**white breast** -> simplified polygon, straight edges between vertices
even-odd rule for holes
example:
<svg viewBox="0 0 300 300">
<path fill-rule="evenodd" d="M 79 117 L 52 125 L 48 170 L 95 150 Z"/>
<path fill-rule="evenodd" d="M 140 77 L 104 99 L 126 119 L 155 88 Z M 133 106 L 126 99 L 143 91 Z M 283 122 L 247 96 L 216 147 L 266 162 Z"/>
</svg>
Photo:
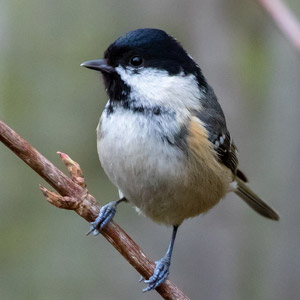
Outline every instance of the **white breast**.
<svg viewBox="0 0 300 300">
<path fill-rule="evenodd" d="M 193 165 L 185 151 L 172 144 L 175 136 L 179 133 L 182 125 L 187 123 L 190 118 L 191 111 L 200 110 L 201 106 L 199 100 L 202 95 L 198 87 L 196 79 L 193 75 L 187 76 L 180 74 L 176 76 L 170 76 L 164 71 L 143 70 L 138 74 L 133 73 L 131 69 L 116 68 L 122 79 L 130 88 L 130 98 L 135 104 L 145 107 L 160 107 L 169 113 L 159 115 L 136 112 L 117 104 L 113 108 L 113 113 L 108 114 L 104 112 L 101 118 L 98 129 L 98 151 L 100 160 L 103 167 L 110 179 L 127 199 L 132 202 L 146 215 L 155 221 L 170 225 L 180 224 L 185 219 L 199 214 L 209 209 L 219 201 L 221 196 L 211 198 L 212 192 L 206 188 L 207 178 L 200 166 Z"/>
<path fill-rule="evenodd" d="M 178 148 L 169 144 L 167 140 L 163 138 L 168 133 L 177 130 L 175 121 L 171 122 L 156 121 L 151 118 L 146 117 L 142 114 L 134 113 L 129 110 L 118 108 L 115 112 L 107 117 L 104 113 L 101 120 L 101 128 L 98 128 L 98 151 L 100 160 L 103 167 L 110 179 L 121 191 L 132 202 L 143 210 L 143 202 L 150 201 L 157 194 L 161 193 L 161 187 L 171 185 L 182 178 L 185 172 L 185 163 L 186 157 Z M 165 123 L 170 125 L 168 129 L 163 126 L 158 126 L 158 123 Z M 164 119 L 164 117 L 155 116 L 157 118 Z"/>
<path fill-rule="evenodd" d="M 158 127 L 153 118 L 145 118 L 143 114 L 138 114 L 122 108 L 118 108 L 109 116 L 103 115 L 98 130 L 98 152 L 102 166 L 112 182 L 116 185 L 123 195 L 144 213 L 155 221 L 170 225 L 179 224 L 185 219 L 199 214 L 209 209 L 219 201 L 220 197 L 212 200 L 203 194 L 205 187 L 201 186 L 201 182 L 207 182 L 201 179 L 202 175 L 205 180 L 205 174 L 201 174 L 201 170 L 190 166 L 190 161 L 186 154 L 176 146 L 172 145 L 162 138 L 166 131 L 174 131 L 176 122 L 163 122 L 169 124 L 168 128 Z"/>
</svg>

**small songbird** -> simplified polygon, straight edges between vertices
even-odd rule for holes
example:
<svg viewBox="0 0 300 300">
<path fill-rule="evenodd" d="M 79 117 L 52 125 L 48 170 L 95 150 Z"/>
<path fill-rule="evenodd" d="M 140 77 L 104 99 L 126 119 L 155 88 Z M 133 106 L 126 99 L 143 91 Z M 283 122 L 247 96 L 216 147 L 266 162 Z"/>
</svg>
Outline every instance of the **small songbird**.
<svg viewBox="0 0 300 300">
<path fill-rule="evenodd" d="M 206 80 L 197 64 L 176 39 L 161 30 L 145 28 L 132 31 L 120 37 L 108 47 L 104 54 L 104 59 L 86 61 L 80 65 L 101 72 L 109 99 L 102 114 L 97 130 L 97 145 L 99 157 L 103 168 L 112 182 L 119 190 L 120 199 L 103 206 L 90 231 L 96 235 L 115 215 L 117 206 L 120 202 L 127 201 L 133 203 L 139 211 L 156 222 L 173 226 L 172 238 L 166 253 L 156 264 L 155 272 L 145 283 L 149 285 L 142 291 L 149 291 L 160 285 L 168 276 L 172 253 L 177 230 L 184 220 L 206 212 L 214 206 L 229 192 L 234 192 L 259 214 L 273 220 L 279 220 L 278 214 L 255 194 L 246 184 L 247 178 L 238 168 L 237 150 L 226 125 L 224 114 L 213 90 Z"/>
</svg>

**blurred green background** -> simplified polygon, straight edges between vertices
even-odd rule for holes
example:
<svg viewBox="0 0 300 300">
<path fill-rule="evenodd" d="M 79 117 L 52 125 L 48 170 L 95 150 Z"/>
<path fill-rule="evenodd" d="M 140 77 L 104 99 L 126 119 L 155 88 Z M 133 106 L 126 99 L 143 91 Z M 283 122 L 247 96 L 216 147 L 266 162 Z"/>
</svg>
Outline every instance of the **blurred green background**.
<svg viewBox="0 0 300 300">
<path fill-rule="evenodd" d="M 230 195 L 208 214 L 185 222 L 181 228 L 176 242 L 170 278 L 192 299 L 232 300 L 245 299 L 297 299 L 300 293 L 300 219 L 299 215 L 300 179 L 300 140 L 299 136 L 300 114 L 300 57 L 261 8 L 255 1 L 189 0 L 142 1 L 92 0 L 88 1 L 2 0 L 0 4 L 0 118 L 13 128 L 60 168 L 64 169 L 55 151 L 65 151 L 82 166 L 90 192 L 103 204 L 118 198 L 117 190 L 108 180 L 98 162 L 95 129 L 107 98 L 99 74 L 80 67 L 80 62 L 101 57 L 107 46 L 123 33 L 136 28 L 153 27 L 164 29 L 178 39 L 199 64 L 218 96 L 227 117 L 228 126 L 240 151 L 240 166 L 249 175 L 251 187 L 280 212 L 281 221 L 277 223 L 269 221 L 256 214 L 234 195 Z M 0 145 L 0 299 L 161 299 L 156 292 L 142 294 L 143 283 L 138 283 L 139 275 L 101 236 L 96 238 L 84 236 L 89 224 L 72 212 L 57 209 L 46 202 L 37 185 L 45 182 L 4 146 Z M 157 225 L 137 214 L 131 205 L 121 205 L 115 219 L 136 241 L 152 259 L 157 260 L 165 253 L 172 229 Z M 287 2 L 295 13 L 300 17 L 300 3 L 296 0 Z"/>
</svg>

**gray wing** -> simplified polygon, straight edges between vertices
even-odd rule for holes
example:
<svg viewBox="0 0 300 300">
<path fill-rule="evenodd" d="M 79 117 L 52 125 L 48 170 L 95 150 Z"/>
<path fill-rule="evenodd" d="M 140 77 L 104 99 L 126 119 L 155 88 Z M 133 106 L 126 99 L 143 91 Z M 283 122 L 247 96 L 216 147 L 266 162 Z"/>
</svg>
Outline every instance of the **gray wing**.
<svg viewBox="0 0 300 300">
<path fill-rule="evenodd" d="M 204 124 L 209 133 L 209 138 L 212 143 L 220 161 L 229 168 L 230 168 L 233 174 L 237 176 L 236 180 L 237 182 L 237 188 L 234 192 L 238 195 L 252 208 L 257 212 L 263 216 L 273 220 L 279 220 L 279 215 L 267 204 L 254 193 L 245 183 L 247 180 L 246 176 L 238 169 L 237 149 L 232 139 L 231 139 L 229 131 L 227 130 L 225 118 L 222 110 L 212 89 L 209 87 L 207 94 L 207 98 L 203 106 L 203 110 L 197 115 Z"/>
<path fill-rule="evenodd" d="M 214 146 L 216 152 L 220 161 L 231 170 L 233 174 L 239 176 L 243 181 L 247 181 L 246 176 L 242 172 L 238 170 L 237 149 L 233 141 L 227 128 L 226 123 L 225 117 L 221 107 L 212 88 L 209 85 L 206 95 L 205 101 L 202 101 L 203 110 L 201 112 L 197 113 L 197 117 L 203 122 L 209 134 L 209 139 Z"/>
</svg>

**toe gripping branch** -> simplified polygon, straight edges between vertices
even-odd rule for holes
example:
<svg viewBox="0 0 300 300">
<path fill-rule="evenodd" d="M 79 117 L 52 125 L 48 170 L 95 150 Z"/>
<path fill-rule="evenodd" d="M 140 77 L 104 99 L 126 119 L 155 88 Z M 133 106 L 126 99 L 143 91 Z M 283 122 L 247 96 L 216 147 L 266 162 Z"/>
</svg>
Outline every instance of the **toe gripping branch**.
<svg viewBox="0 0 300 300">
<path fill-rule="evenodd" d="M 125 197 L 124 197 L 120 199 L 119 200 L 110 202 L 102 207 L 98 216 L 95 220 L 94 222 L 91 222 L 91 226 L 89 231 L 87 233 L 88 236 L 92 231 L 94 236 L 98 235 L 103 228 L 112 220 L 116 213 L 117 205 L 122 202 L 127 201 Z"/>
<path fill-rule="evenodd" d="M 147 287 L 143 289 L 143 292 L 147 292 L 151 290 L 155 289 L 163 283 L 167 278 L 169 274 L 169 269 L 170 267 L 172 254 L 176 237 L 178 228 L 178 226 L 173 226 L 173 230 L 171 240 L 167 251 L 163 258 L 162 258 L 158 261 L 155 262 L 156 265 L 153 274 L 148 280 L 144 280 L 144 284 L 145 283 L 149 285 Z M 142 278 L 141 277 L 140 282 L 144 279 Z"/>
<path fill-rule="evenodd" d="M 49 202 L 57 207 L 70 210 L 75 210 L 80 216 L 82 212 L 81 208 L 85 201 L 97 201 L 88 192 L 83 173 L 79 164 L 74 161 L 66 154 L 59 152 L 57 152 L 66 166 L 70 174 L 72 181 L 81 187 L 83 191 L 79 197 L 77 196 L 72 197 L 68 196 L 63 196 L 55 192 L 50 191 L 44 187 L 40 186 L 41 189 L 48 202 Z M 168 249 L 164 257 L 158 261 L 155 262 L 155 267 L 153 273 L 148 278 L 150 279 L 144 281 L 148 286 L 142 290 L 145 292 L 158 288 L 167 278 L 169 274 L 169 270 L 173 248 L 178 226 L 174 226 L 171 241 Z M 128 200 L 124 197 L 116 201 L 113 201 L 101 207 L 100 211 L 94 221 L 90 222 L 91 226 L 87 234 L 88 235 L 93 232 L 93 235 L 98 235 L 112 220 L 116 212 L 117 206 L 120 203 Z"/>
<path fill-rule="evenodd" d="M 58 153 L 71 174 L 71 179 L 56 167 L 45 157 L 33 147 L 16 132 L 6 124 L 0 120 L 0 142 L 4 145 L 51 185 L 58 193 L 51 192 L 44 187 L 40 186 L 43 193 L 49 202 L 59 208 L 74 210 L 81 217 L 89 222 L 93 222 L 99 214 L 100 208 L 95 198 L 87 191 L 82 172 L 78 164 L 73 161 L 69 156 L 63 153 Z M 142 250 L 124 230 L 114 222 L 109 222 L 101 232 L 103 236 L 144 278 L 149 278 L 153 273 L 155 266 Z M 187 296 L 170 281 L 168 279 L 156 289 L 163 299 L 170 299 L 190 300 Z"/>
<path fill-rule="evenodd" d="M 72 181 L 81 187 L 83 191 L 80 197 L 80 201 L 78 201 L 78 196 L 71 197 L 69 196 L 63 196 L 55 192 L 50 191 L 44 187 L 40 186 L 41 189 L 48 202 L 60 208 L 77 211 L 85 201 L 90 201 L 90 197 L 94 198 L 88 192 L 83 173 L 79 164 L 74 161 L 65 153 L 57 152 L 60 156 L 63 162 L 69 171 Z M 169 247 L 164 257 L 158 261 L 155 262 L 155 267 L 152 275 L 148 277 L 150 279 L 144 281 L 148 286 L 142 290 L 145 292 L 153 290 L 160 286 L 167 278 L 169 274 L 169 270 L 174 243 L 178 227 L 174 225 L 172 237 Z M 116 212 L 117 206 L 120 203 L 128 200 L 124 197 L 116 201 L 113 201 L 101 207 L 99 214 L 94 221 L 90 222 L 91 226 L 87 234 L 88 235 L 93 232 L 93 235 L 98 235 L 103 229 L 113 218 Z"/>
</svg>

